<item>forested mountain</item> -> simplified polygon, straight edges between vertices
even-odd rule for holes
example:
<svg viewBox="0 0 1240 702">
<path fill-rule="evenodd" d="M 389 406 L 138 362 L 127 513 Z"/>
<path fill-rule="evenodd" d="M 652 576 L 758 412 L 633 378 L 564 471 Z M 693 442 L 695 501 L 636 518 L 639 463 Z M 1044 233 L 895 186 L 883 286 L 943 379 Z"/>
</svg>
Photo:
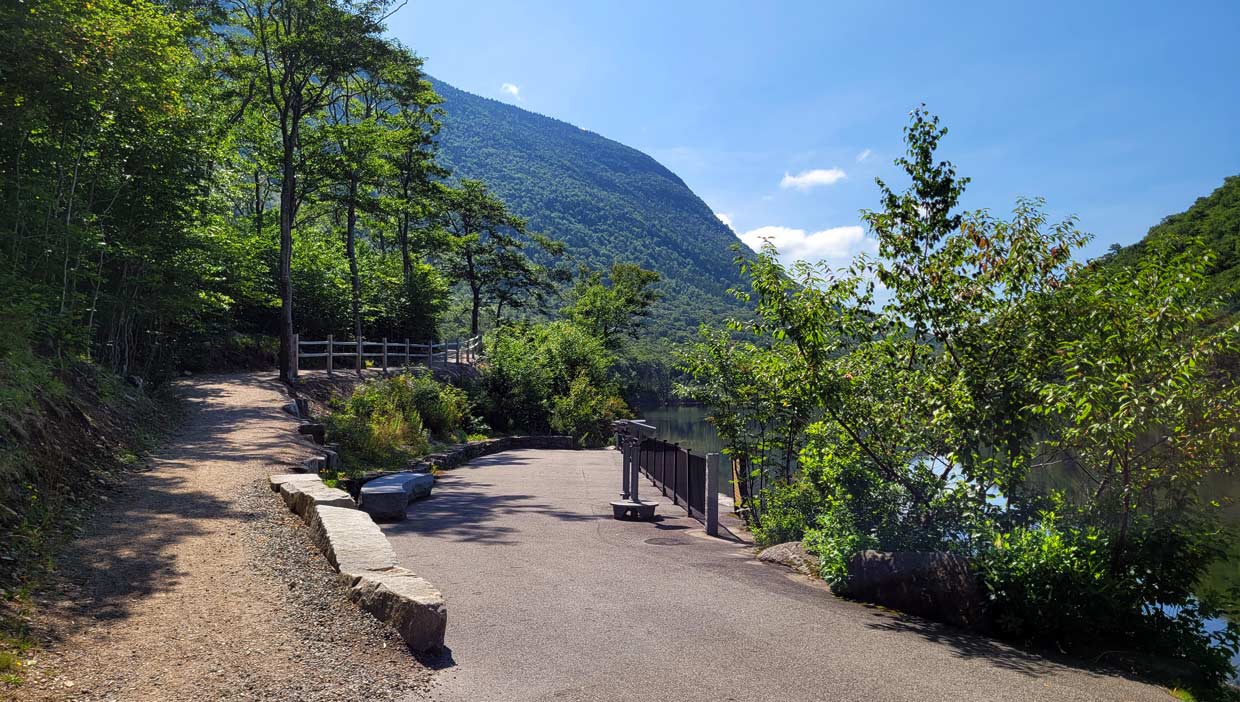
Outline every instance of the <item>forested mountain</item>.
<svg viewBox="0 0 1240 702">
<path fill-rule="evenodd" d="M 573 259 L 600 270 L 617 261 L 628 261 L 661 273 L 663 298 L 656 308 L 652 330 L 657 334 L 679 336 L 696 329 L 698 323 L 735 310 L 735 301 L 726 291 L 740 280 L 731 248 L 740 240 L 681 179 L 646 154 L 573 125 L 494 100 L 470 94 L 439 81 L 432 81 L 446 111 L 439 137 L 441 161 L 458 177 L 482 180 L 515 213 L 529 220 L 529 228 L 562 241 Z"/>
<path fill-rule="evenodd" d="M 1240 175 L 1226 178 L 1223 184 L 1209 195 L 1198 199 L 1184 212 L 1168 216 L 1151 228 L 1144 239 L 1136 244 L 1117 250 L 1108 259 L 1117 264 L 1128 264 L 1148 255 L 1152 246 L 1163 242 L 1179 248 L 1196 238 L 1217 257 L 1209 271 L 1211 296 L 1223 299 L 1232 312 L 1240 310 Z"/>
</svg>

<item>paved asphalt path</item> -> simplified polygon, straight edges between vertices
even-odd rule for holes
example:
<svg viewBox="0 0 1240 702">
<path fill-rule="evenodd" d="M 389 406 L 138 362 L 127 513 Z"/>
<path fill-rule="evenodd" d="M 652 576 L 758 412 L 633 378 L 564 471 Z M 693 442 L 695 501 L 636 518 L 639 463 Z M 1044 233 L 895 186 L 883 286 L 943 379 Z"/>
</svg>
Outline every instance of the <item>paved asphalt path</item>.
<svg viewBox="0 0 1240 702">
<path fill-rule="evenodd" d="M 442 589 L 449 607 L 448 648 L 430 695 L 444 702 L 567 700 L 811 700 L 856 701 L 1170 700 L 1161 689 L 1022 652 L 991 641 L 835 598 L 819 582 L 755 560 L 751 546 L 705 537 L 699 524 L 670 503 L 660 504 L 657 524 L 613 521 L 608 503 L 620 490 L 618 452 L 520 450 L 490 456 L 442 475 L 431 498 L 412 504 L 407 521 L 383 526 L 404 564 Z"/>
</svg>

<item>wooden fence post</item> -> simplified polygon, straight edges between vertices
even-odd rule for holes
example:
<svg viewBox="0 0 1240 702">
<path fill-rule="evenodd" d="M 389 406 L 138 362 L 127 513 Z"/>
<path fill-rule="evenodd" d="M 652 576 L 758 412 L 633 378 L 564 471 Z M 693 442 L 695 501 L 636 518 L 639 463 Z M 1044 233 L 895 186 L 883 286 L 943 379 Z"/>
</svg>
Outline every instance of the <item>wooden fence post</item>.
<svg viewBox="0 0 1240 702">
<path fill-rule="evenodd" d="M 293 351 L 292 376 L 294 379 L 298 376 L 300 357 L 300 334 L 293 334 Z"/>
<path fill-rule="evenodd" d="M 383 337 L 382 341 L 383 345 L 382 352 L 382 369 L 384 374 L 386 375 L 388 371 L 388 341 L 387 337 Z"/>
<path fill-rule="evenodd" d="M 332 334 L 327 334 L 327 345 L 326 368 L 327 374 L 330 378 L 333 372 L 334 343 Z"/>
</svg>

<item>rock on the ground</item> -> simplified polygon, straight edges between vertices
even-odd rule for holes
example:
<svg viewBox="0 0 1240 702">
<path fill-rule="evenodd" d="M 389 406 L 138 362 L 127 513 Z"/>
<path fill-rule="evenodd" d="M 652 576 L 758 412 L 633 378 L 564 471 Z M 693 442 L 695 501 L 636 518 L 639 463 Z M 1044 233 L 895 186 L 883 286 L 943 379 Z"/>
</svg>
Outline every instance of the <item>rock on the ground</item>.
<svg viewBox="0 0 1240 702">
<path fill-rule="evenodd" d="M 326 430 L 324 424 L 314 423 L 308 423 L 298 426 L 298 434 L 309 436 L 316 444 L 321 446 L 325 444 L 325 434 Z"/>
<path fill-rule="evenodd" d="M 806 551 L 801 541 L 793 541 L 772 546 L 760 552 L 757 557 L 760 561 L 778 564 L 792 569 L 803 574 L 816 576 L 819 571 L 819 559 Z"/>
<path fill-rule="evenodd" d="M 366 572 L 353 579 L 348 595 L 359 607 L 394 627 L 411 649 L 421 652 L 442 648 L 446 629 L 447 613 L 443 597 L 428 581 L 403 568 L 397 567 L 386 570 Z"/>
<path fill-rule="evenodd" d="M 287 482 L 296 482 L 317 481 L 321 482 L 321 478 L 316 475 L 301 473 L 295 473 L 291 474 L 278 474 L 269 476 L 268 482 L 273 492 L 279 492 L 282 485 Z"/>
<path fill-rule="evenodd" d="M 847 594 L 858 599 L 879 604 L 894 609 L 981 632 L 989 631 L 990 626 L 983 589 L 977 576 L 970 567 L 967 559 L 959 555 L 940 552 L 883 552 L 868 550 L 854 555 L 848 565 Z"/>
<path fill-rule="evenodd" d="M 285 481 L 280 484 L 279 491 L 289 509 L 303 518 L 307 523 L 311 522 L 314 508 L 324 505 L 350 509 L 355 509 L 355 503 L 344 490 L 328 487 L 314 475 L 304 474 L 311 479 L 292 481 Z"/>
<path fill-rule="evenodd" d="M 366 482 L 358 492 L 358 507 L 371 515 L 374 519 L 395 520 L 404 519 L 406 507 L 414 500 L 429 496 L 434 484 L 434 477 L 430 473 L 418 472 L 403 472 L 381 476 Z"/>
<path fill-rule="evenodd" d="M 368 514 L 375 520 L 401 520 L 405 518 L 406 510 L 410 501 L 410 494 L 402 485 L 385 485 L 383 486 L 364 486 L 359 494 L 358 508 Z"/>
<path fill-rule="evenodd" d="M 397 557 L 387 539 L 368 514 L 359 510 L 327 505 L 318 505 L 311 511 L 312 516 L 309 522 L 312 539 L 331 564 L 344 577 L 357 577 L 366 572 L 388 569 L 398 565 Z"/>
</svg>

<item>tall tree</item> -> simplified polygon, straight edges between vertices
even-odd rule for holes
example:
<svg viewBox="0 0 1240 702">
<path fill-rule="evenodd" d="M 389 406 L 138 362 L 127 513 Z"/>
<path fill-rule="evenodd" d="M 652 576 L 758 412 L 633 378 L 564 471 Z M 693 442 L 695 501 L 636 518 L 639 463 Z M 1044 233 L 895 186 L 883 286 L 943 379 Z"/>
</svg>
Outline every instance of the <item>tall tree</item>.
<svg viewBox="0 0 1240 702">
<path fill-rule="evenodd" d="M 384 79 L 396 49 L 392 47 L 380 55 L 372 56 L 364 67 L 341 80 L 326 111 L 327 146 L 331 152 L 328 159 L 330 175 L 336 190 L 335 205 L 344 211 L 344 238 L 350 274 L 350 306 L 359 359 L 363 358 L 362 291 L 357 252 L 359 212 L 376 213 L 379 207 L 379 185 L 389 175 L 390 161 L 385 158 L 390 135 L 383 119 L 392 103 L 392 94 Z M 364 365 L 359 360 L 355 369 L 360 374 Z"/>
<path fill-rule="evenodd" d="M 249 58 L 260 104 L 272 114 L 280 135 L 280 188 L 278 285 L 281 300 L 279 365 L 281 380 L 290 381 L 297 370 L 292 366 L 294 333 L 291 267 L 295 221 L 304 194 L 297 182 L 302 169 L 303 129 L 333 100 L 335 87 L 345 78 L 366 65 L 369 59 L 387 48 L 381 36 L 388 3 L 379 1 L 356 5 L 328 0 L 230 0 L 233 11 L 232 44 L 240 54 Z"/>
</svg>

